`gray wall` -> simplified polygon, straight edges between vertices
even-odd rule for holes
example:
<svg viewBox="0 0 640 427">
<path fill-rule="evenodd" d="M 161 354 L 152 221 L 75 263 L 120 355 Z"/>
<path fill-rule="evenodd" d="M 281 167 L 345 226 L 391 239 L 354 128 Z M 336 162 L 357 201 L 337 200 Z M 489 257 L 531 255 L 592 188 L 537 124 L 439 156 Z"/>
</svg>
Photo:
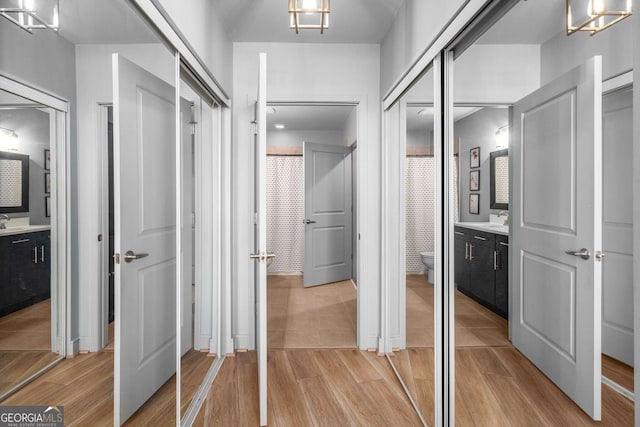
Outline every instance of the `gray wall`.
<svg viewBox="0 0 640 427">
<path fill-rule="evenodd" d="M 70 101 L 70 141 L 68 158 L 70 167 L 70 194 L 71 210 L 67 214 L 71 227 L 70 254 L 71 260 L 78 259 L 77 232 L 77 178 L 74 166 L 76 159 L 76 121 L 75 54 L 74 46 L 51 31 L 36 31 L 32 34 L 27 33 L 5 19 L 0 19 L 0 74 Z M 67 332 L 67 343 L 78 339 L 78 271 L 76 263 L 71 262 L 70 279 L 70 303 L 71 317 L 70 328 Z"/>
<path fill-rule="evenodd" d="M 632 30 L 633 21 L 628 18 L 610 28 L 592 37 L 583 32 L 567 37 L 565 33 L 561 33 L 544 43 L 541 48 L 541 84 L 543 85 L 564 73 L 583 63 L 588 59 L 596 55 L 603 55 L 603 78 L 605 79 L 633 69 Z"/>
<path fill-rule="evenodd" d="M 490 205 L 490 152 L 497 150 L 495 146 L 495 134 L 497 129 L 508 124 L 508 108 L 485 108 L 456 122 L 454 126 L 454 138 L 460 138 L 459 176 L 460 202 L 460 222 L 468 222 L 489 221 Z M 470 161 L 470 149 L 480 146 L 480 191 L 470 192 L 469 187 Z M 480 194 L 479 200 L 480 204 L 480 215 L 469 214 L 469 193 L 476 193 Z"/>
<path fill-rule="evenodd" d="M 267 132 L 267 145 L 271 146 L 286 147 L 302 147 L 302 142 L 305 141 L 329 145 L 343 145 L 343 131 L 320 131 L 298 130 L 274 130 Z"/>
</svg>

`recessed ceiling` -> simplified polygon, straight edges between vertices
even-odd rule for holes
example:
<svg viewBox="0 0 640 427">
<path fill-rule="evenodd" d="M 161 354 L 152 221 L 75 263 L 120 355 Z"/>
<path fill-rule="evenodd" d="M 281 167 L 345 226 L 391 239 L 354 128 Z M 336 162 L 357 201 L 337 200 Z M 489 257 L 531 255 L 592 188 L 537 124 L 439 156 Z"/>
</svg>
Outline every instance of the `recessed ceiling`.
<svg viewBox="0 0 640 427">
<path fill-rule="evenodd" d="M 272 107 L 276 111 L 267 114 L 267 131 L 276 131 L 275 124 L 284 124 L 286 130 L 325 131 L 342 131 L 349 116 L 355 107 L 351 106 L 284 106 L 279 105 Z"/>
<path fill-rule="evenodd" d="M 59 8 L 60 20 L 59 34 L 73 44 L 120 44 L 143 43 L 160 43 L 158 39 L 153 32 L 125 0 L 60 0 Z"/>
<path fill-rule="evenodd" d="M 528 1 L 521 1 L 517 4 L 503 17 L 478 39 L 477 44 L 541 44 L 552 38 L 558 34 L 566 31 L 565 25 L 566 19 L 566 2 L 557 0 L 532 0 Z"/>
<path fill-rule="evenodd" d="M 380 43 L 388 31 L 396 16 L 398 10 L 403 4 L 405 0 L 335 0 L 331 2 L 330 25 L 323 35 L 319 30 L 300 30 L 300 34 L 289 28 L 288 4 L 286 0 L 214 0 L 214 9 L 219 15 L 232 41 L 249 42 L 294 42 L 317 43 Z"/>
</svg>

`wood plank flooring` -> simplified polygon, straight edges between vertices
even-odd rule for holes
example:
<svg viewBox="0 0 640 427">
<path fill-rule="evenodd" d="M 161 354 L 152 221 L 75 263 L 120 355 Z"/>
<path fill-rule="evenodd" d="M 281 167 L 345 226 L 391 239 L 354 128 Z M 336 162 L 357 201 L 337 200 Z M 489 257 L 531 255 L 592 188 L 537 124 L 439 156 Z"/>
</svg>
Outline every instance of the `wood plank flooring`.
<svg viewBox="0 0 640 427">
<path fill-rule="evenodd" d="M 294 349 L 268 351 L 268 423 L 269 427 L 319 426 L 421 426 L 420 421 L 385 358 L 372 353 L 355 349 Z M 257 426 L 259 416 L 257 382 L 257 364 L 255 352 L 248 352 L 226 359 L 195 422 L 194 426 Z"/>
<path fill-rule="evenodd" d="M 110 351 L 102 351 L 97 353 L 81 354 L 63 361 L 25 387 L 3 401 L 3 405 L 65 405 L 65 426 L 113 426 L 113 373 L 114 353 Z M 168 381 L 129 419 L 125 425 L 132 426 L 175 426 L 175 376 Z M 192 351 L 183 356 L 182 400 L 181 406 L 184 413 L 213 360 L 204 353 Z"/>
<path fill-rule="evenodd" d="M 50 300 L 46 300 L 0 318 L 0 396 L 5 394 L 24 381 L 59 358 L 58 354 L 51 352 L 51 309 Z"/>
<path fill-rule="evenodd" d="M 602 375 L 608 378 L 629 391 L 633 392 L 634 388 L 634 369 L 631 367 L 621 362 L 603 354 L 602 359 Z"/>
<path fill-rule="evenodd" d="M 350 280 L 307 288 L 302 286 L 302 276 L 268 276 L 267 289 L 267 335 L 269 348 L 356 348 L 356 290 Z"/>
</svg>

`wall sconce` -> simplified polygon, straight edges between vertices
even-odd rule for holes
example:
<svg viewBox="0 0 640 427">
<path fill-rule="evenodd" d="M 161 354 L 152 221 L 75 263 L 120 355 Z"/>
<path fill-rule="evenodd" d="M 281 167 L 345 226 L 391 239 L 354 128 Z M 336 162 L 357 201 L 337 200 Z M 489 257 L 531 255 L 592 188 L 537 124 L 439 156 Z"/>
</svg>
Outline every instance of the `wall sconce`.
<svg viewBox="0 0 640 427">
<path fill-rule="evenodd" d="M 496 132 L 496 149 L 499 149 L 508 148 L 509 142 L 509 128 L 508 126 L 504 126 L 499 128 Z"/>
<path fill-rule="evenodd" d="M 0 0 L 0 15 L 29 33 L 33 33 L 32 30 L 43 29 L 49 29 L 54 31 L 58 31 L 59 25 L 59 0 Z"/>
<path fill-rule="evenodd" d="M 324 30 L 329 28 L 330 0 L 289 0 L 290 28 L 295 30 L 297 35 L 300 29 L 319 29 L 322 35 Z"/>
<path fill-rule="evenodd" d="M 591 36 L 610 27 L 628 16 L 632 15 L 632 0 L 567 0 L 567 36 L 579 31 L 588 31 Z M 581 23 L 574 26 L 574 19 Z"/>
<path fill-rule="evenodd" d="M 5 151 L 18 151 L 18 134 L 14 130 L 0 127 L 0 150 Z"/>
</svg>

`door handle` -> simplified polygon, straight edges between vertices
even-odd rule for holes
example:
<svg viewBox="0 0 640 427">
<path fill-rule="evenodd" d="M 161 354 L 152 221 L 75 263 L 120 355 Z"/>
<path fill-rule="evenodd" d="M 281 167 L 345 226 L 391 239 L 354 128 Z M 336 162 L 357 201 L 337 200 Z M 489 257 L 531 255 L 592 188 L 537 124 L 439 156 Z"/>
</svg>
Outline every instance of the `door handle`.
<svg viewBox="0 0 640 427">
<path fill-rule="evenodd" d="M 37 246 L 33 248 L 34 256 L 33 261 L 36 265 L 38 262 L 38 250 Z"/>
<path fill-rule="evenodd" d="M 259 261 L 265 261 L 272 258 L 275 258 L 275 254 L 271 253 L 254 253 L 249 255 L 250 259 L 255 259 Z"/>
<path fill-rule="evenodd" d="M 41 245 L 41 262 L 45 262 L 45 246 L 43 245 Z"/>
<path fill-rule="evenodd" d="M 147 257 L 150 254 L 146 253 L 135 254 L 133 251 L 129 250 L 125 254 L 124 258 L 126 263 L 129 263 L 135 260 Z"/>
<path fill-rule="evenodd" d="M 495 272 L 498 268 L 497 259 L 497 251 L 494 250 L 493 257 L 493 268 Z"/>
<path fill-rule="evenodd" d="M 311 224 L 316 223 L 316 221 L 308 219 L 304 219 L 303 222 L 305 224 Z"/>
<path fill-rule="evenodd" d="M 591 255 L 587 248 L 583 248 L 579 251 L 567 251 L 564 253 L 574 256 L 580 257 L 585 260 L 589 259 Z"/>
<path fill-rule="evenodd" d="M 472 252 L 473 246 L 472 244 L 469 244 L 469 260 L 473 260 L 474 259 L 473 256 Z"/>
</svg>

